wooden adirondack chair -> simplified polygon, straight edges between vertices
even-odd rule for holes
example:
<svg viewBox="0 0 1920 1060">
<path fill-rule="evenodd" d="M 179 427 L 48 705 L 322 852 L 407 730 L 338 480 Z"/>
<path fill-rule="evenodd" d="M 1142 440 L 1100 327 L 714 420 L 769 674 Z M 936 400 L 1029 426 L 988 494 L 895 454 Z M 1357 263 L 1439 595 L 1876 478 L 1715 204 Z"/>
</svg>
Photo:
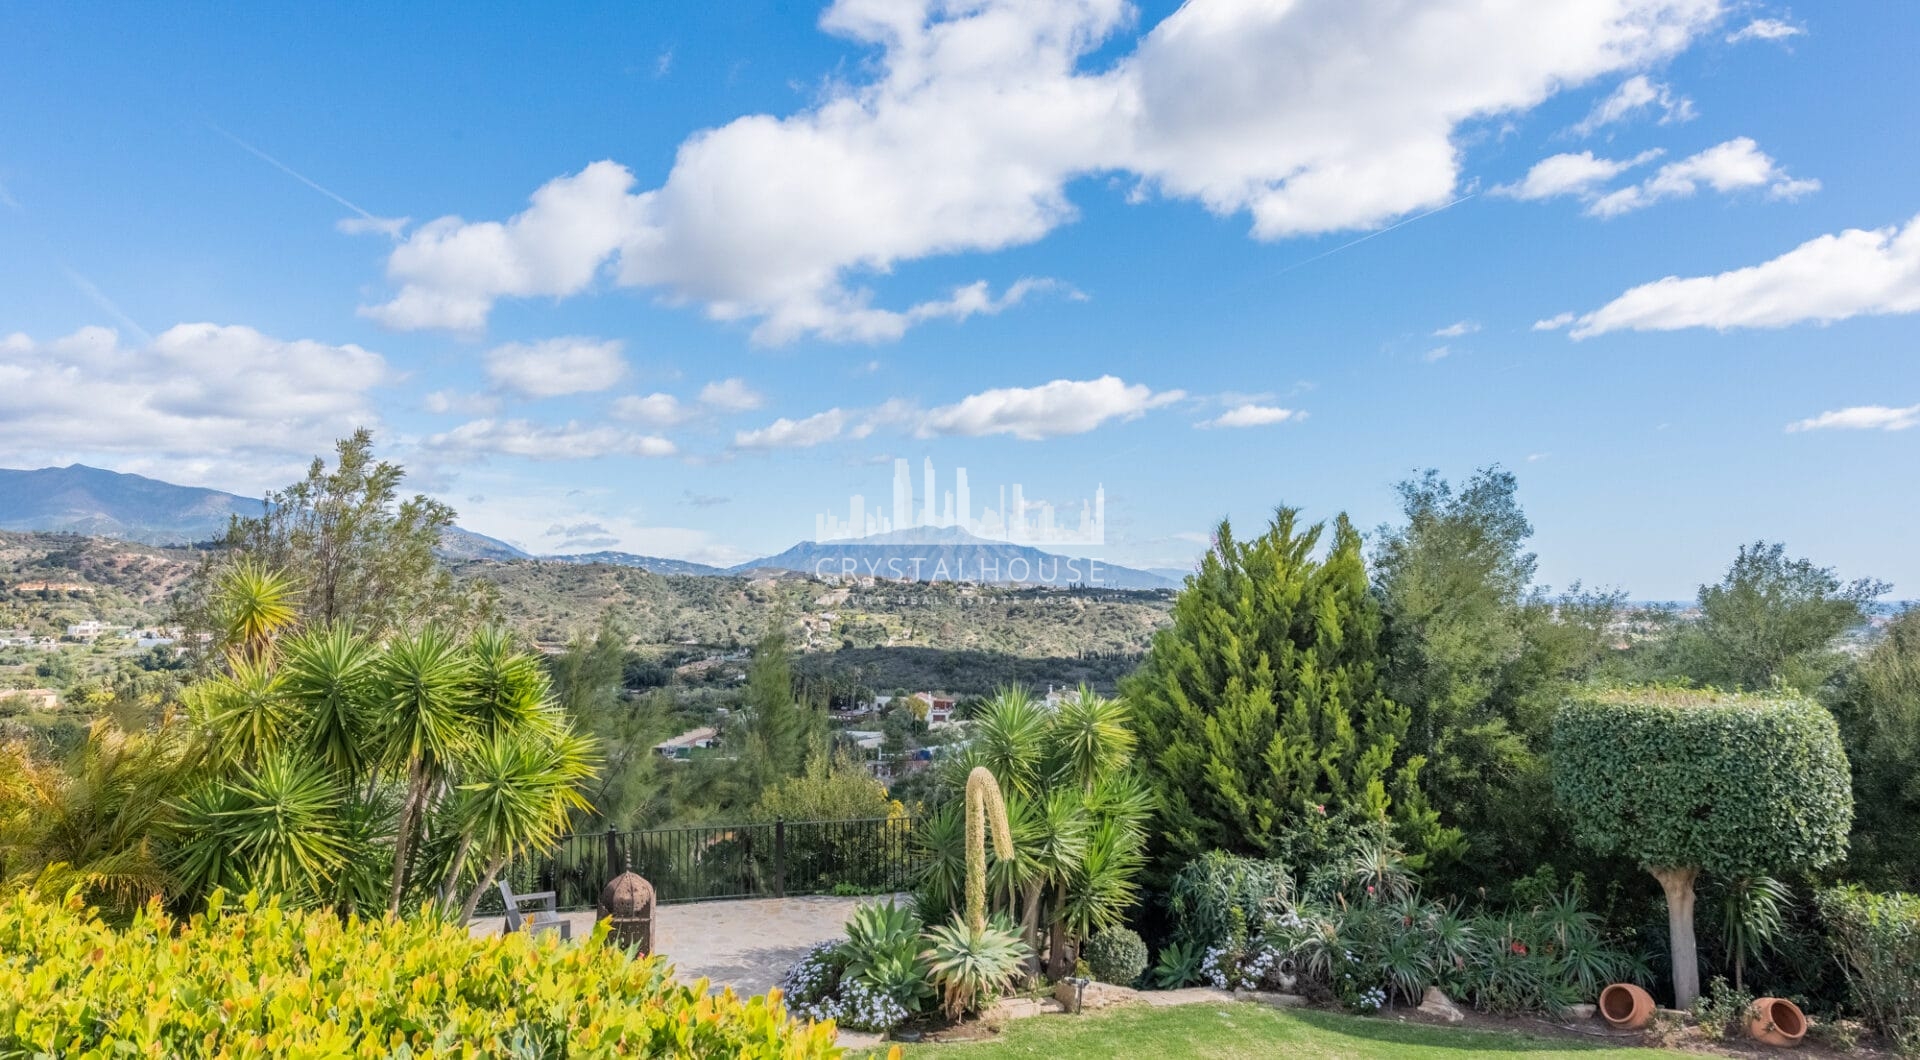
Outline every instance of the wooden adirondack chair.
<svg viewBox="0 0 1920 1060">
<path fill-rule="evenodd" d="M 501 879 L 496 882 L 504 903 L 506 927 L 508 931 L 527 931 L 535 933 L 547 930 L 556 930 L 562 940 L 570 940 L 570 924 L 557 912 L 557 895 L 551 891 L 515 895 L 508 881 Z M 529 911 L 523 911 L 523 906 L 535 902 L 535 907 Z"/>
</svg>

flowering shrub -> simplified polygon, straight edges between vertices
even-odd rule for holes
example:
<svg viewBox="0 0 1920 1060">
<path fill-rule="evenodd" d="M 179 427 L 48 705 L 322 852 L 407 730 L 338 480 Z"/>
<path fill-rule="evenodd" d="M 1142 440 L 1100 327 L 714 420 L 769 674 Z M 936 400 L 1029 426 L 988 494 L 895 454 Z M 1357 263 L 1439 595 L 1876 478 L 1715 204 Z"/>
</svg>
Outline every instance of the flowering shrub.
<svg viewBox="0 0 1920 1060">
<path fill-rule="evenodd" d="M 638 1057 L 721 1056 L 789 1060 L 837 1056 L 830 1029 L 793 1021 L 776 996 L 741 999 L 728 990 L 709 996 L 705 982 L 675 982 L 662 958 L 635 959 L 604 941 L 604 928 L 577 944 L 520 933 L 476 940 L 463 927 L 429 920 L 340 918 L 328 912 L 289 911 L 250 896 L 234 906 L 216 892 L 205 912 L 179 922 L 151 903 L 122 932 L 106 925 L 74 895 L 57 902 L 26 892 L 0 901 L 0 1056 L 388 1057 L 499 1056 Z"/>
<path fill-rule="evenodd" d="M 865 1031 L 884 1032 L 905 1022 L 913 1014 L 906 1005 L 883 989 L 850 972 L 842 940 L 817 943 L 782 978 L 780 987 L 790 1009 L 797 1017 L 818 1022 L 833 1021 L 839 1026 Z"/>
</svg>

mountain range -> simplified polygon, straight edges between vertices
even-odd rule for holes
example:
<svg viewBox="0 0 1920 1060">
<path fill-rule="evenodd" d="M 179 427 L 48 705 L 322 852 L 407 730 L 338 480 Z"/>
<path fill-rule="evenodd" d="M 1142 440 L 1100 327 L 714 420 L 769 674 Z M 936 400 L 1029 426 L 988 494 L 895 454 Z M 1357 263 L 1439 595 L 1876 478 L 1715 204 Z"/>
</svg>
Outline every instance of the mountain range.
<svg viewBox="0 0 1920 1060">
<path fill-rule="evenodd" d="M 537 557 L 506 542 L 455 526 L 442 535 L 441 554 L 451 560 L 504 562 L 535 559 L 574 564 L 606 564 L 643 569 L 659 575 L 748 576 L 772 571 L 938 581 L 966 580 L 1064 586 L 1077 584 L 1119 589 L 1161 589 L 1179 586 L 1178 572 L 1144 571 L 1044 552 L 1033 547 L 979 538 L 957 528 L 908 530 L 849 541 L 802 542 L 778 554 L 723 568 L 682 560 L 611 551 Z M 209 488 L 182 486 L 143 476 L 76 464 L 29 470 L 0 469 L 0 530 L 70 533 L 171 546 L 221 538 L 233 516 L 258 516 L 263 501 Z"/>
<path fill-rule="evenodd" d="M 255 517 L 262 511 L 264 501 L 209 488 L 183 486 L 137 475 L 76 464 L 30 470 L 0 469 L 0 530 L 53 532 L 122 539 L 155 545 L 178 545 L 209 541 L 224 536 L 232 517 Z M 505 542 L 455 526 L 443 534 L 441 552 L 450 558 L 503 560 L 529 557 L 525 552 Z"/>
</svg>

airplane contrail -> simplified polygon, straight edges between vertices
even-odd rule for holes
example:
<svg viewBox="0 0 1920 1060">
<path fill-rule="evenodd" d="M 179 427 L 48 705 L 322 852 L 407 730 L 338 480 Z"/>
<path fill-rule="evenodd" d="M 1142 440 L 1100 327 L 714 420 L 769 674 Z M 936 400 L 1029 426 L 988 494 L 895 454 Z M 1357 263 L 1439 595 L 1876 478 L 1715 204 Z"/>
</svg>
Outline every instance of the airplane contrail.
<svg viewBox="0 0 1920 1060">
<path fill-rule="evenodd" d="M 1425 218 L 1444 211 L 1477 196 L 1479 192 L 1470 192 L 1437 207 L 1405 219 L 1392 225 L 1374 231 L 1306 259 L 1248 281 L 1229 290 L 1236 293 L 1256 283 L 1281 276 Z"/>
<path fill-rule="evenodd" d="M 386 218 L 375 215 L 339 194 L 315 181 L 212 121 L 206 121 L 208 126 L 244 150 L 356 214 L 365 224 L 364 229 L 382 232 L 396 239 L 408 218 Z"/>
<path fill-rule="evenodd" d="M 97 306 L 108 313 L 142 340 L 143 345 L 151 345 L 154 341 L 152 335 L 128 315 L 97 286 L 92 281 L 69 266 L 62 264 L 60 268 L 70 282 Z"/>
</svg>

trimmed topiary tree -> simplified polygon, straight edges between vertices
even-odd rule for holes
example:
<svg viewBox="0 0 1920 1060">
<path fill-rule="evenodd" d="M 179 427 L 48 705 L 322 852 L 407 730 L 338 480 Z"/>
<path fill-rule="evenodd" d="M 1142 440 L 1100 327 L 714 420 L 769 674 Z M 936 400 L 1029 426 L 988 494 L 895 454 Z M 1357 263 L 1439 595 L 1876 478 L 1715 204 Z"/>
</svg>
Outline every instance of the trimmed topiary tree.
<svg viewBox="0 0 1920 1060">
<path fill-rule="evenodd" d="M 1114 927 L 1097 933 L 1088 940 L 1082 955 L 1093 978 L 1102 982 L 1123 986 L 1132 986 L 1146 969 L 1148 962 L 1148 950 L 1140 936 L 1130 928 Z"/>
<path fill-rule="evenodd" d="M 1601 852 L 1631 857 L 1659 880 L 1667 900 L 1677 1008 L 1689 1008 L 1700 992 L 1694 929 L 1694 885 L 1701 871 L 1734 878 L 1828 865 L 1844 856 L 1853 809 L 1848 767 L 1834 720 L 1822 707 L 1797 699 L 1658 687 L 1608 690 L 1567 705 L 1555 720 L 1552 743 L 1555 796 L 1571 817 L 1578 840 Z"/>
</svg>

